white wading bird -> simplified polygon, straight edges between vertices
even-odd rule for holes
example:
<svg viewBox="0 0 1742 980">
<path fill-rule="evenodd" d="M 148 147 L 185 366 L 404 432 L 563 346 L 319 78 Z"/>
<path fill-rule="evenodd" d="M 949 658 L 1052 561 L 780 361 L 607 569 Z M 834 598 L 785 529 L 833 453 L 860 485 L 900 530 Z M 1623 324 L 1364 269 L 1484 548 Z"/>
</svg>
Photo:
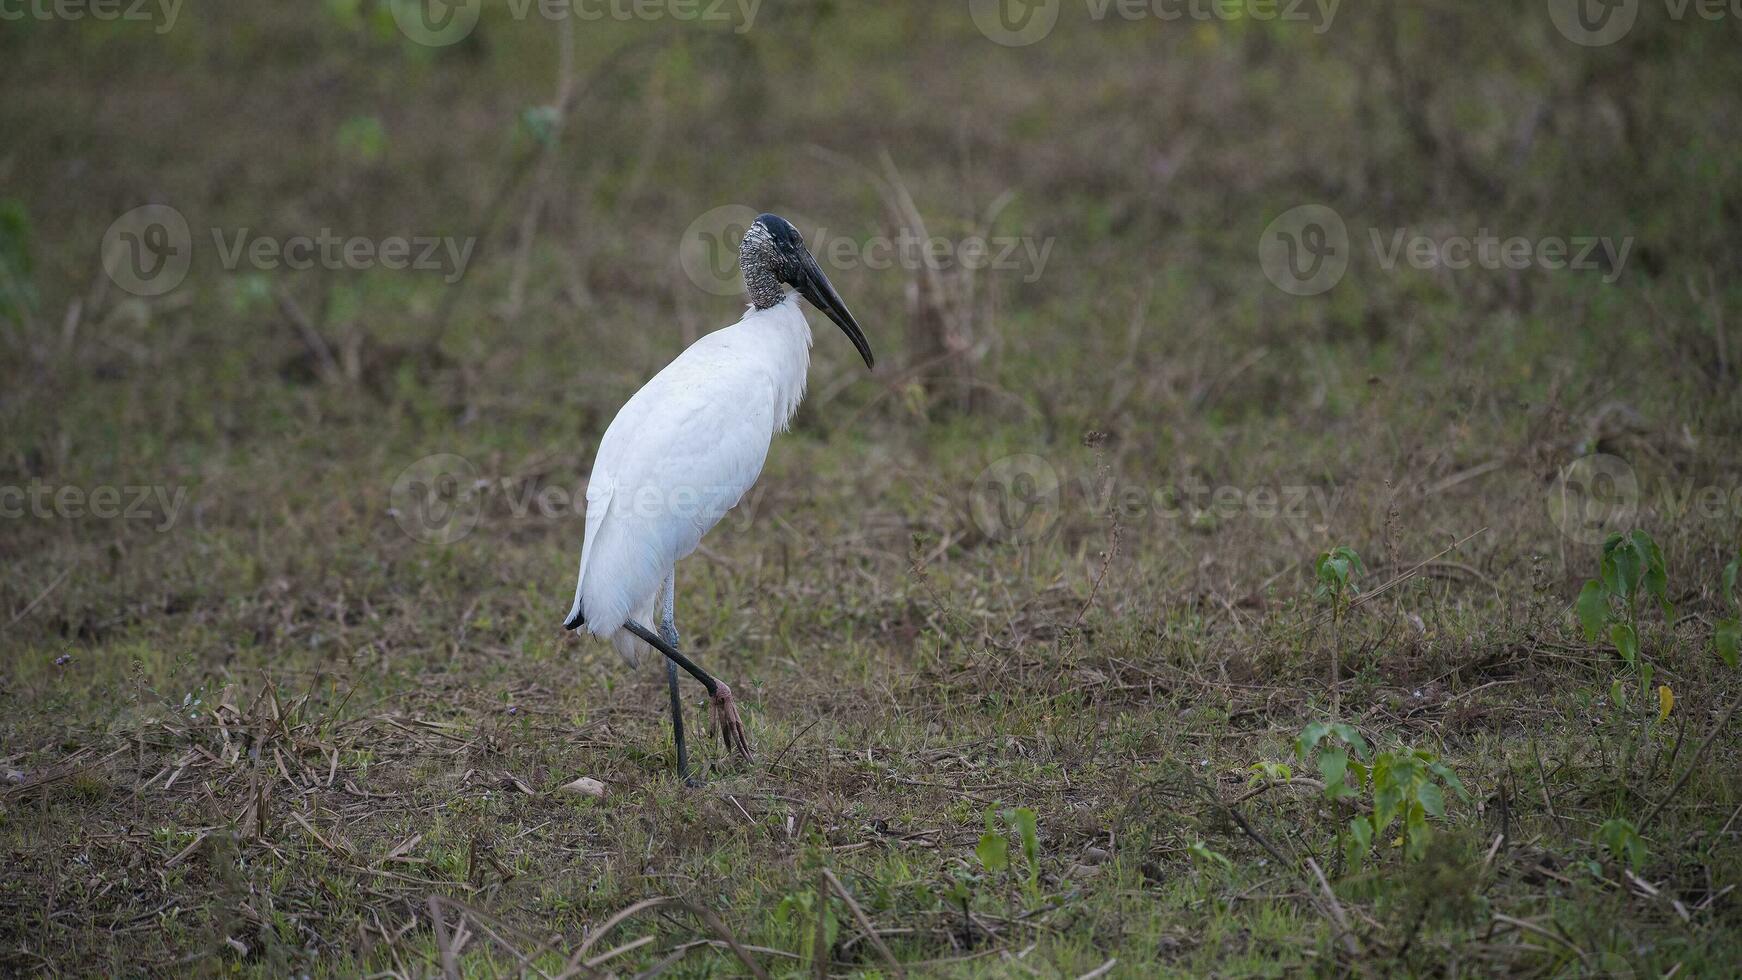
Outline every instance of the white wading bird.
<svg viewBox="0 0 1742 980">
<path fill-rule="evenodd" d="M 680 653 L 675 618 L 675 563 L 693 552 L 705 534 L 741 499 L 758 477 L 774 434 L 786 428 L 805 392 L 812 334 L 797 298 L 802 296 L 840 326 L 871 368 L 874 356 L 860 327 L 790 222 L 764 213 L 748 228 L 739 255 L 750 305 L 740 322 L 700 338 L 625 403 L 602 437 L 586 491 L 586 525 L 574 601 L 563 627 L 609 638 L 631 667 L 648 645 L 665 656 L 679 777 L 688 779 L 677 671 L 681 666 L 708 690 L 714 729 L 728 749 L 748 758 L 750 748 L 729 687 Z M 659 633 L 647 628 L 659 605 Z"/>
</svg>

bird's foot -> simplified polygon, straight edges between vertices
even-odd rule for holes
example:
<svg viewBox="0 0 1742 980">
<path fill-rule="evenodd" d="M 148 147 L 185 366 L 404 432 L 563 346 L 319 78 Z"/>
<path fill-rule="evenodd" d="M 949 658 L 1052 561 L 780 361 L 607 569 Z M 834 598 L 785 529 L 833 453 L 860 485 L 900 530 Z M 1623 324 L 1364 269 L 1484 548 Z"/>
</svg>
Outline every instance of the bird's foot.
<svg viewBox="0 0 1742 980">
<path fill-rule="evenodd" d="M 733 693 L 727 684 L 718 681 L 710 705 L 710 713 L 712 728 L 726 749 L 746 759 L 751 758 L 751 752 L 743 724 L 737 710 Z"/>
</svg>

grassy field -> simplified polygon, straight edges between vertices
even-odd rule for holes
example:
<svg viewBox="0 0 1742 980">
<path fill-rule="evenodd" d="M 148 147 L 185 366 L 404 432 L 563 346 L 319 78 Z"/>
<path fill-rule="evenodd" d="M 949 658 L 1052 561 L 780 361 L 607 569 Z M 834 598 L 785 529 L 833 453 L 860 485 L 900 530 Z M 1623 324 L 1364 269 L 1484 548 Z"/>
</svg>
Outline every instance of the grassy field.
<svg viewBox="0 0 1742 980">
<path fill-rule="evenodd" d="M 1022 47 L 996 42 L 978 4 L 783 3 L 572 23 L 496 2 L 458 44 L 422 45 L 376 0 L 204 5 L 142 21 L 24 17 L 0 32 L 0 972 L 11 975 L 820 976 L 1494 975 L 1727 976 L 1742 959 L 1742 676 L 1719 649 L 1740 608 L 1724 571 L 1742 550 L 1742 98 L 1742 23 L 1648 4 L 1614 44 L 1575 44 L 1550 3 L 1348 5 L 1328 21 L 1156 17 L 1066 1 L 1050 34 Z M 741 207 L 785 213 L 804 231 L 881 355 L 873 374 L 819 315 L 809 398 L 749 497 L 677 571 L 687 650 L 739 692 L 756 757 L 735 762 L 707 740 L 701 691 L 685 685 L 700 789 L 674 778 L 663 671 L 629 671 L 606 645 L 565 636 L 589 460 L 617 406 L 689 341 L 736 318 L 728 232 Z M 161 222 L 122 219 L 142 204 L 173 208 L 188 236 L 166 252 Z M 297 236 L 341 242 L 299 269 L 279 254 Z M 942 262 L 915 261 L 911 235 L 941 241 Z M 605 784 L 600 798 L 562 791 L 583 776 Z"/>
</svg>

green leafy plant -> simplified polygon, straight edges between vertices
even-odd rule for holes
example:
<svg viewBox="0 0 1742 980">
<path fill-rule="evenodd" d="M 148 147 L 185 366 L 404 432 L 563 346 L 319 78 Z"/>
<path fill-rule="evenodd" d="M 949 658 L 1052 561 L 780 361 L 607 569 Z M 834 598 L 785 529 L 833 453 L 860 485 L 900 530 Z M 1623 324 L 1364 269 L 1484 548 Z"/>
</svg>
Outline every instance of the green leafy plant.
<svg viewBox="0 0 1742 980">
<path fill-rule="evenodd" d="M 1332 712 L 1334 718 L 1340 716 L 1341 665 L 1340 660 L 1341 634 L 1343 620 L 1358 589 L 1354 580 L 1365 571 L 1363 562 L 1357 553 L 1347 545 L 1339 545 L 1319 555 L 1314 562 L 1315 596 L 1321 600 L 1330 600 L 1333 623 L 1333 633 L 1331 643 L 1331 676 Z"/>
<path fill-rule="evenodd" d="M 963 935 L 972 935 L 972 922 L 970 910 L 975 894 L 976 876 L 964 869 L 957 869 L 951 876 L 948 888 L 944 890 L 941 897 L 952 907 L 960 910 Z"/>
<path fill-rule="evenodd" d="M 1248 787 L 1255 787 L 1266 782 L 1277 783 L 1285 783 L 1292 779 L 1293 773 L 1292 768 L 1284 763 L 1262 760 L 1248 767 Z"/>
<path fill-rule="evenodd" d="M 1314 561 L 1314 570 L 1316 585 L 1315 596 L 1321 600 L 1328 599 L 1333 603 L 1333 615 L 1339 618 L 1346 609 L 1348 601 L 1359 591 L 1354 582 L 1366 570 L 1359 555 L 1347 545 L 1340 545 L 1319 555 Z"/>
<path fill-rule="evenodd" d="M 36 308 L 38 297 L 32 278 L 31 242 L 33 234 L 23 203 L 13 199 L 0 200 L 0 321 L 9 321 L 15 324 L 23 323 L 26 316 Z"/>
<path fill-rule="evenodd" d="M 1461 781 L 1451 769 L 1426 750 L 1401 748 L 1377 755 L 1371 770 L 1373 793 L 1373 811 L 1369 818 L 1372 833 L 1355 856 L 1355 864 L 1365 857 L 1367 844 L 1384 833 L 1395 819 L 1403 822 L 1406 857 L 1417 861 L 1425 855 L 1432 834 L 1427 818 L 1442 819 L 1445 814 L 1445 789 L 1449 788 L 1463 801 L 1470 799 Z"/>
<path fill-rule="evenodd" d="M 985 816 L 985 830 L 976 847 L 975 854 L 988 876 L 995 876 L 1008 871 L 1014 874 L 1016 870 L 1011 862 L 1009 841 L 1005 833 L 1006 828 L 1016 833 L 1023 864 L 1021 883 L 1030 904 L 1036 903 L 1039 898 L 1039 850 L 1037 817 L 1032 809 L 1020 807 L 999 811 L 994 807 L 987 810 Z M 994 817 L 1000 817 L 1004 826 L 1000 827 Z"/>
<path fill-rule="evenodd" d="M 554 143 L 558 120 L 558 112 L 556 107 L 551 105 L 537 105 L 523 109 L 519 117 L 520 132 L 528 136 L 534 141 L 547 147 Z"/>
<path fill-rule="evenodd" d="M 975 879 L 972 874 L 964 871 L 959 871 L 950 878 L 950 887 L 943 893 L 943 897 L 962 908 L 965 916 L 968 908 L 974 896 Z"/>
<path fill-rule="evenodd" d="M 1324 784 L 1323 795 L 1328 801 L 1368 801 L 1365 812 L 1351 819 L 1344 833 L 1344 856 L 1351 869 L 1362 865 L 1374 844 L 1395 822 L 1402 822 L 1405 856 L 1413 861 L 1422 859 L 1433 836 L 1428 819 L 1444 819 L 1446 789 L 1467 801 L 1469 796 L 1458 776 L 1429 751 L 1404 747 L 1380 752 L 1368 763 L 1369 745 L 1351 725 L 1329 722 L 1314 722 L 1305 727 L 1295 741 L 1295 754 L 1302 764 L 1314 764 Z"/>
<path fill-rule="evenodd" d="M 387 135 L 379 117 L 358 115 L 345 119 L 338 128 L 336 136 L 337 145 L 341 150 L 365 163 L 374 163 L 385 155 L 387 147 Z"/>
<path fill-rule="evenodd" d="M 1643 662 L 1638 669 L 1644 681 L 1638 702 L 1630 695 L 1631 685 L 1621 676 L 1611 680 L 1606 707 L 1593 704 L 1589 695 L 1580 695 L 1581 703 L 1606 715 L 1608 723 L 1598 728 L 1605 760 L 1613 759 L 1611 770 L 1619 776 L 1634 773 L 1637 759 L 1643 749 L 1656 744 L 1658 760 L 1641 770 L 1647 775 L 1655 773 L 1658 762 L 1668 747 L 1660 742 L 1657 735 L 1676 707 L 1676 695 L 1668 684 L 1650 688 L 1652 666 Z"/>
<path fill-rule="evenodd" d="M 361 0 L 325 0 L 324 6 L 329 16 L 337 25 L 346 30 L 356 30 L 362 23 Z"/>
<path fill-rule="evenodd" d="M 986 829 L 975 849 L 976 857 L 987 874 L 994 875 L 1004 872 L 1008 867 L 1008 840 L 994 825 L 994 811 L 989 808 L 985 815 Z"/>
<path fill-rule="evenodd" d="M 1187 849 L 1193 860 L 1208 870 L 1215 870 L 1225 873 L 1231 871 L 1233 867 L 1232 861 L 1226 856 L 1212 849 L 1204 842 L 1199 839 L 1189 844 Z"/>
<path fill-rule="evenodd" d="M 1334 800 L 1357 797 L 1362 794 L 1361 778 L 1365 775 L 1359 760 L 1366 758 L 1370 751 L 1368 744 L 1353 726 L 1343 723 L 1319 721 L 1308 724 L 1297 737 L 1294 747 L 1295 755 L 1303 766 L 1310 764 L 1316 767 L 1324 783 L 1325 799 Z M 1350 770 L 1351 751 L 1356 755 L 1356 770 Z M 1329 738 L 1341 743 L 1319 748 Z"/>
<path fill-rule="evenodd" d="M 1674 613 L 1667 597 L 1667 576 L 1661 551 L 1648 533 L 1636 529 L 1627 535 L 1613 534 L 1604 542 L 1599 577 L 1586 582 L 1576 601 L 1576 612 L 1587 641 L 1593 642 L 1605 635 L 1628 666 L 1639 666 L 1640 644 L 1638 618 L 1640 600 L 1647 596 L 1655 598 L 1667 617 Z"/>
<path fill-rule="evenodd" d="M 1737 582 L 1739 571 L 1742 567 L 1742 555 L 1725 566 L 1722 575 L 1722 597 L 1731 607 L 1733 615 L 1717 621 L 1714 632 L 1714 640 L 1717 652 L 1724 663 L 1733 669 L 1737 667 L 1742 653 L 1742 597 L 1737 594 Z"/>
<path fill-rule="evenodd" d="M 1637 828 L 1631 821 L 1624 818 L 1611 818 L 1603 823 L 1598 829 L 1598 839 L 1608 851 L 1612 858 L 1619 862 L 1624 861 L 1635 873 L 1641 868 L 1647 856 L 1647 848 Z"/>
<path fill-rule="evenodd" d="M 826 960 L 837 938 L 840 923 L 834 907 L 836 903 L 823 889 L 804 889 L 785 895 L 776 907 L 772 916 L 774 925 L 787 933 L 796 944 L 801 963 L 806 966 L 806 973 L 820 956 Z M 820 949 L 818 943 L 819 937 L 822 941 Z"/>
</svg>

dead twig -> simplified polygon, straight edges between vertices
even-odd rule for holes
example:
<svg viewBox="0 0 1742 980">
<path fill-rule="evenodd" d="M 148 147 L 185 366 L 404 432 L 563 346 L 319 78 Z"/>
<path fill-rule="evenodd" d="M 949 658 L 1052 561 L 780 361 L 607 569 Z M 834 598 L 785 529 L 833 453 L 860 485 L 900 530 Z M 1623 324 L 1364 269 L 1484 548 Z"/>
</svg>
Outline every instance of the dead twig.
<svg viewBox="0 0 1742 980">
<path fill-rule="evenodd" d="M 339 382 L 344 376 L 328 344 L 307 314 L 290 294 L 288 289 L 281 288 L 276 293 L 276 300 L 281 312 L 294 329 L 317 363 L 317 372 L 326 383 L 333 384 Z"/>
<path fill-rule="evenodd" d="M 1742 698 L 1738 698 L 1730 707 L 1695 751 L 1681 776 L 1665 795 L 1640 822 L 1639 830 L 1642 834 L 1669 802 L 1673 800 L 1691 776 L 1703 755 L 1717 737 L 1727 726 L 1731 718 L 1742 703 Z"/>
<path fill-rule="evenodd" d="M 33 599 L 17 613 L 12 616 L 6 628 L 9 628 L 34 610 L 42 601 L 65 581 L 72 571 L 72 567 L 70 565 Z"/>
<path fill-rule="evenodd" d="M 876 929 L 860 906 L 836 875 L 826 867 L 821 870 L 825 880 L 843 900 L 870 942 L 890 965 L 896 976 L 905 978 L 906 971 L 877 933 Z"/>
<path fill-rule="evenodd" d="M 564 18 L 562 30 L 558 32 L 558 81 L 551 121 L 551 127 L 537 164 L 526 206 L 519 225 L 517 248 L 513 262 L 504 310 L 509 319 L 517 316 L 523 305 L 532 247 L 536 238 L 553 171 L 566 125 L 569 105 L 575 90 L 574 68 L 575 56 L 573 18 Z"/>
<path fill-rule="evenodd" d="M 596 942 L 624 921 L 640 913 L 659 908 L 676 908 L 687 912 L 699 920 L 732 950 L 748 972 L 760 980 L 768 980 L 767 974 L 717 916 L 708 910 L 678 899 L 663 896 L 638 901 L 614 914 L 590 934 L 570 956 L 565 970 L 556 980 L 572 976 L 577 970 L 589 969 L 584 955 Z"/>
<path fill-rule="evenodd" d="M 1568 939 L 1557 933 L 1525 920 L 1499 913 L 1494 913 L 1493 918 L 1498 921 L 1549 940 L 1574 953 L 1587 968 L 1592 965 L 1583 950 Z"/>
<path fill-rule="evenodd" d="M 1329 913 L 1334 925 L 1337 929 L 1345 951 L 1351 958 L 1359 954 L 1356 940 L 1345 913 L 1317 862 L 1309 856 L 1305 862 L 1315 877 L 1325 898 Z"/>
<path fill-rule="evenodd" d="M 1546 810 L 1563 834 L 1565 831 L 1565 825 L 1555 810 L 1548 792 L 1546 772 L 1542 762 L 1540 751 L 1534 738 L 1531 742 L 1534 760 L 1539 777 L 1539 790 Z"/>
</svg>

